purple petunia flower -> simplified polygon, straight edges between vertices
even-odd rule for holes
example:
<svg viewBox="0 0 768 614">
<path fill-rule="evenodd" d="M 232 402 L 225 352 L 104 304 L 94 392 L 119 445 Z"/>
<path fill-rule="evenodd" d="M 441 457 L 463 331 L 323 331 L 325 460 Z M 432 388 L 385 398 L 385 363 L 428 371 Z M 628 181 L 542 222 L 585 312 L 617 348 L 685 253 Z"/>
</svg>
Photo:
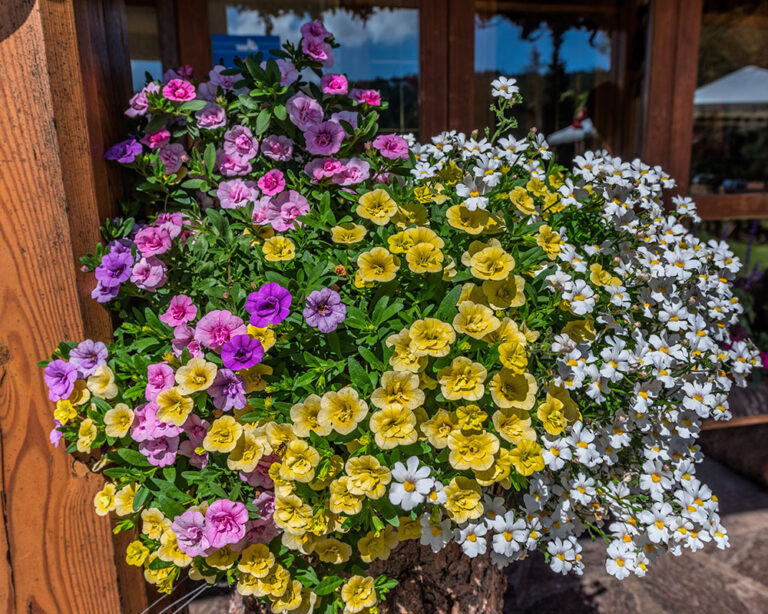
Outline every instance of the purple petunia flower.
<svg viewBox="0 0 768 614">
<path fill-rule="evenodd" d="M 147 257 L 164 253 L 170 249 L 172 245 L 172 240 L 170 234 L 165 228 L 155 227 L 145 227 L 136 234 L 134 241 L 142 256 Z"/>
<path fill-rule="evenodd" d="M 306 130 L 310 127 L 323 121 L 323 109 L 319 102 L 303 93 L 299 92 L 289 99 L 286 103 L 286 108 L 290 121 L 302 131 Z"/>
<path fill-rule="evenodd" d="M 120 287 L 119 285 L 111 287 L 106 287 L 99 281 L 90 296 L 99 303 L 105 303 L 110 301 L 118 295 Z"/>
<path fill-rule="evenodd" d="M 224 152 L 243 161 L 249 161 L 257 155 L 259 148 L 258 140 L 254 136 L 248 127 L 240 125 L 236 125 L 229 130 L 224 134 L 223 147 Z"/>
<path fill-rule="evenodd" d="M 242 503 L 232 501 L 228 499 L 220 499 L 212 503 L 208 508 L 205 515 L 205 535 L 212 548 L 218 549 L 230 544 L 236 543 L 242 539 L 245 533 L 245 526 L 249 516 L 246 507 Z"/>
<path fill-rule="evenodd" d="M 218 150 L 216 156 L 216 168 L 223 176 L 230 177 L 245 175 L 252 172 L 252 165 L 248 160 L 236 155 L 230 154 L 223 150 Z"/>
<path fill-rule="evenodd" d="M 134 259 L 130 251 L 121 251 L 117 252 L 110 252 L 104 255 L 100 263 L 96 268 L 94 273 L 96 278 L 104 288 L 111 288 L 116 287 L 130 278 L 134 261 Z"/>
<path fill-rule="evenodd" d="M 263 155 L 276 161 L 287 161 L 291 159 L 293 154 L 293 142 L 289 137 L 280 135 L 272 135 L 263 139 L 261 145 L 261 151 Z"/>
<path fill-rule="evenodd" d="M 226 181 L 222 181 L 219 185 L 217 189 L 216 195 L 220 202 L 221 207 L 225 209 L 231 209 L 246 206 L 248 202 L 255 202 L 259 196 L 259 192 L 254 181 L 247 181 L 237 178 Z"/>
<path fill-rule="evenodd" d="M 58 420 L 54 420 L 55 425 L 53 429 L 49 432 L 49 441 L 53 446 L 57 448 L 63 437 L 63 433 L 57 428 L 61 426 L 61 424 Z"/>
<path fill-rule="evenodd" d="M 225 310 L 214 310 L 202 317 L 197 324 L 194 335 L 195 340 L 199 342 L 201 346 L 212 349 L 218 349 L 225 343 L 230 340 L 233 336 L 247 334 L 247 329 L 242 319 Z"/>
<path fill-rule="evenodd" d="M 88 339 L 82 342 L 75 348 L 70 351 L 69 357 L 70 363 L 76 366 L 81 377 L 85 378 L 93 374 L 100 365 L 106 364 L 106 360 L 108 356 L 108 350 L 104 343 Z"/>
<path fill-rule="evenodd" d="M 135 139 L 128 139 L 115 144 L 104 153 L 104 158 L 108 160 L 113 160 L 125 164 L 133 162 L 138 155 L 142 152 L 142 145 Z"/>
<path fill-rule="evenodd" d="M 184 294 L 180 294 L 172 297 L 168 309 L 158 318 L 163 322 L 171 327 L 175 327 L 193 320 L 197 314 L 197 308 L 190 297 Z"/>
<path fill-rule="evenodd" d="M 200 343 L 194 339 L 194 331 L 187 323 L 174 327 L 174 338 L 172 342 L 173 351 L 177 357 L 182 355 L 184 349 L 187 349 L 191 357 L 202 356 L 203 352 Z"/>
<path fill-rule="evenodd" d="M 325 121 L 308 127 L 304 132 L 304 136 L 306 144 L 306 151 L 311 154 L 324 156 L 328 156 L 338 152 L 345 135 L 345 131 L 340 124 L 334 121 Z"/>
<path fill-rule="evenodd" d="M 182 428 L 178 427 L 171 423 L 161 422 L 156 416 L 158 408 L 155 402 L 150 402 L 136 408 L 134 412 L 134 419 L 131 429 L 130 435 L 133 440 L 139 442 L 147 441 L 160 438 L 172 438 L 176 437 L 183 432 Z"/>
<path fill-rule="evenodd" d="M 246 384 L 244 379 L 229 369 L 219 369 L 213 383 L 208 389 L 208 393 L 213 399 L 213 403 L 216 408 L 225 411 L 230 411 L 234 409 L 242 409 L 246 404 L 245 392 L 246 390 Z"/>
<path fill-rule="evenodd" d="M 66 399 L 70 397 L 74 388 L 74 383 L 77 379 L 78 373 L 77 367 L 72 363 L 58 359 L 49 363 L 45 369 L 44 374 L 44 380 L 49 389 L 49 399 L 52 401 L 57 401 L 61 399 Z"/>
<path fill-rule="evenodd" d="M 147 370 L 147 377 L 148 381 L 145 390 L 145 397 L 147 401 L 153 401 L 157 398 L 158 394 L 164 390 L 171 388 L 175 382 L 173 369 L 167 363 L 157 363 L 148 365 Z"/>
<path fill-rule="evenodd" d="M 171 529 L 176 536 L 179 549 L 189 557 L 206 556 L 211 548 L 210 544 L 204 530 L 205 518 L 201 512 L 192 510 L 188 510 L 181 515 L 175 517 L 171 525 Z"/>
<path fill-rule="evenodd" d="M 340 172 L 334 175 L 332 179 L 333 183 L 344 186 L 353 185 L 367 180 L 370 176 L 370 166 L 368 162 L 356 157 L 348 160 Z"/>
<path fill-rule="evenodd" d="M 344 323 L 346 316 L 346 308 L 340 297 L 339 293 L 329 288 L 324 289 L 310 293 L 306 300 L 303 314 L 308 325 L 315 328 L 324 333 L 329 333 L 335 330 L 339 324 Z"/>
<path fill-rule="evenodd" d="M 161 437 L 154 439 L 140 442 L 138 447 L 140 452 L 146 457 L 148 462 L 154 466 L 163 467 L 171 465 L 174 463 L 177 454 L 179 443 L 179 436 L 172 437 Z"/>
<path fill-rule="evenodd" d="M 225 109 L 219 105 L 212 102 L 209 102 L 203 109 L 195 113 L 195 117 L 199 128 L 211 130 L 225 126 L 227 117 Z"/>
<path fill-rule="evenodd" d="M 183 146 L 179 143 L 172 143 L 164 146 L 159 149 L 159 157 L 165 168 L 166 174 L 172 174 L 178 172 L 184 162 L 190 160 Z"/>
<path fill-rule="evenodd" d="M 271 200 L 267 210 L 267 219 L 274 230 L 281 232 L 294 229 L 301 223 L 296 221 L 298 217 L 306 214 L 310 211 L 310 206 L 306 198 L 295 190 L 289 190 L 278 195 Z"/>
<path fill-rule="evenodd" d="M 153 291 L 157 288 L 165 284 L 167 280 L 166 272 L 167 268 L 165 264 L 155 256 L 142 259 L 134 265 L 130 279 L 132 283 L 142 290 Z"/>
<path fill-rule="evenodd" d="M 290 292 L 277 283 L 272 282 L 266 284 L 248 296 L 245 308 L 250 315 L 250 324 L 257 327 L 265 327 L 271 324 L 278 324 L 288 317 L 292 300 Z"/>
<path fill-rule="evenodd" d="M 221 356 L 224 366 L 235 371 L 248 368 L 260 362 L 264 355 L 264 350 L 260 341 L 251 337 L 249 334 L 243 335 L 236 335 L 223 345 Z"/>
</svg>

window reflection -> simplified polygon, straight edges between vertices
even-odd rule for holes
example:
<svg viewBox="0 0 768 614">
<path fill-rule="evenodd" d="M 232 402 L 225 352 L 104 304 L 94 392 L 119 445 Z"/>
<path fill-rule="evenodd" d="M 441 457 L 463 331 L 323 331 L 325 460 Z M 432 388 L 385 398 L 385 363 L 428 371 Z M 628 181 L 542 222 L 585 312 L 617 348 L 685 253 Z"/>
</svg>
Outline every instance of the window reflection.
<svg viewBox="0 0 768 614">
<path fill-rule="evenodd" d="M 700 40 L 697 90 L 694 99 L 694 131 L 692 153 L 691 192 L 695 194 L 768 191 L 768 1 L 705 0 Z"/>
<path fill-rule="evenodd" d="M 546 19 L 534 13 L 478 13 L 475 25 L 475 125 L 488 127 L 493 121 L 493 114 L 488 110 L 491 103 L 490 82 L 499 74 L 516 77 L 524 103 L 515 108 L 519 124 L 518 135 L 525 135 L 533 126 L 546 135 L 551 144 L 562 149 L 560 155 L 572 154 L 574 150 L 601 146 L 600 118 L 595 115 L 595 101 L 608 84 L 611 64 L 611 40 L 605 29 L 598 22 L 582 20 L 572 14 L 563 19 Z"/>
<path fill-rule="evenodd" d="M 132 78 L 132 84 L 134 91 L 140 90 L 146 83 L 146 73 L 150 73 L 154 79 L 159 79 L 163 74 L 160 50 L 156 7 L 152 5 L 129 3 L 126 7 L 126 16 L 128 40 Z"/>
<path fill-rule="evenodd" d="M 380 125 L 385 131 L 418 132 L 418 113 L 419 27 L 418 0 L 410 2 L 353 2 L 312 0 L 271 2 L 258 1 L 231 3 L 220 0 L 209 0 L 209 17 L 211 34 L 238 36 L 278 36 L 280 44 L 289 41 L 296 41 L 300 38 L 299 29 L 303 22 L 319 18 L 342 46 L 336 52 L 333 72 L 345 72 L 358 87 L 379 89 L 390 107 L 381 113 Z M 218 60 L 214 48 L 214 62 Z"/>
</svg>

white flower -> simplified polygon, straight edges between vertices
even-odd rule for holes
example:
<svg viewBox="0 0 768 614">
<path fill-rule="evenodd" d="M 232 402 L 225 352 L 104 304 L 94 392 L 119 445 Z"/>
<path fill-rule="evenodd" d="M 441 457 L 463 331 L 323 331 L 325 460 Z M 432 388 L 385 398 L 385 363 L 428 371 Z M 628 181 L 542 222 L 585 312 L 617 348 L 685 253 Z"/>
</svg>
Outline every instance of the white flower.
<svg viewBox="0 0 768 614">
<path fill-rule="evenodd" d="M 516 84 L 516 79 L 500 76 L 491 82 L 492 94 L 493 97 L 498 97 L 509 100 L 520 90 Z"/>
<path fill-rule="evenodd" d="M 488 198 L 484 195 L 489 191 L 489 187 L 482 181 L 476 182 L 475 178 L 467 174 L 462 183 L 457 184 L 455 188 L 457 195 L 463 198 L 465 207 L 471 211 L 478 209 L 486 209 L 488 202 Z"/>
<path fill-rule="evenodd" d="M 554 572 L 565 575 L 572 570 L 576 561 L 577 553 L 581 551 L 581 546 L 577 543 L 575 537 L 572 536 L 564 540 L 557 537 L 547 544 L 547 551 L 550 556 L 550 566 Z"/>
<path fill-rule="evenodd" d="M 486 553 L 487 548 L 487 540 L 485 536 L 488 530 L 484 523 L 469 523 L 463 528 L 457 530 L 455 538 L 457 542 L 468 557 L 473 558 Z"/>
<path fill-rule="evenodd" d="M 404 511 L 410 511 L 423 502 L 434 486 L 434 479 L 430 477 L 431 469 L 426 466 L 419 468 L 419 459 L 415 456 L 408 458 L 405 466 L 400 462 L 396 462 L 392 470 L 393 483 L 390 487 L 389 499 L 392 504 L 399 505 Z"/>
<path fill-rule="evenodd" d="M 424 514 L 420 521 L 422 529 L 420 540 L 421 545 L 429 546 L 435 554 L 446 546 L 453 539 L 453 532 L 450 519 L 446 518 L 436 525 L 431 524 L 429 514 Z"/>
<path fill-rule="evenodd" d="M 609 546 L 607 550 L 606 570 L 609 574 L 614 576 L 618 579 L 623 579 L 629 576 L 634 565 L 634 555 L 629 549 L 625 543 L 618 541 L 613 541 Z"/>
</svg>

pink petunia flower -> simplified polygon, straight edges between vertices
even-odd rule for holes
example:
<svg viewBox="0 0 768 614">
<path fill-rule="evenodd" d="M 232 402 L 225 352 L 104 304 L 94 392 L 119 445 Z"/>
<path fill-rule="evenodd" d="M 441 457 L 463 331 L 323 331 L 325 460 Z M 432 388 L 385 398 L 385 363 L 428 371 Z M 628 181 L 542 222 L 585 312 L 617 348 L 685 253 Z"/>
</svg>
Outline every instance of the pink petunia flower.
<svg viewBox="0 0 768 614">
<path fill-rule="evenodd" d="M 269 196 L 273 196 L 282 192 L 285 188 L 286 184 L 283 172 L 278 169 L 273 169 L 269 171 L 258 180 L 257 184 L 263 193 Z"/>
<path fill-rule="evenodd" d="M 212 349 L 218 349 L 235 335 L 247 334 L 247 329 L 242 319 L 225 310 L 214 310 L 202 317 L 197 324 L 195 329 L 194 338 L 204 347 Z"/>
<path fill-rule="evenodd" d="M 163 88 L 162 92 L 164 97 L 169 100 L 176 101 L 187 101 L 195 99 L 196 94 L 194 85 L 189 81 L 177 78 L 175 79 L 171 79 Z"/>
<path fill-rule="evenodd" d="M 173 297 L 170 302 L 168 308 L 159 318 L 163 322 L 172 327 L 178 326 L 194 320 L 197 314 L 197 308 L 190 297 L 184 294 L 180 294 Z"/>
<path fill-rule="evenodd" d="M 309 212 L 310 207 L 306 198 L 299 193 L 293 190 L 289 190 L 280 194 L 271 200 L 267 213 L 267 218 L 273 229 L 280 232 L 294 229 L 297 223 L 296 218 Z"/>
<path fill-rule="evenodd" d="M 308 153 L 315 155 L 327 156 L 332 155 L 339 151 L 345 135 L 344 129 L 337 122 L 331 121 L 327 121 L 315 125 L 309 126 L 304 132 L 304 136 L 306 143 L 306 149 Z"/>
</svg>

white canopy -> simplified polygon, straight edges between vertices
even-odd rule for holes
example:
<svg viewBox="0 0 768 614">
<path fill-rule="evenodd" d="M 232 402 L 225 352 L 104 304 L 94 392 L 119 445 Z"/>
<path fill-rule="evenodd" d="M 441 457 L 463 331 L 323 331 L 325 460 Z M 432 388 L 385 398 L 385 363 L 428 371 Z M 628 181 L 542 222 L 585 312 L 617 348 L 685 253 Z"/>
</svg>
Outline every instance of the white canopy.
<svg viewBox="0 0 768 614">
<path fill-rule="evenodd" d="M 589 118 L 585 118 L 581 123 L 581 128 L 574 128 L 572 125 L 557 131 L 546 137 L 549 144 L 553 145 L 557 145 L 566 143 L 577 142 L 594 135 L 595 131 L 593 123 Z"/>
<path fill-rule="evenodd" d="M 754 106 L 761 106 L 768 105 L 768 69 L 761 68 L 756 66 L 746 66 L 699 88 L 695 92 L 694 101 L 696 107 Z"/>
</svg>

